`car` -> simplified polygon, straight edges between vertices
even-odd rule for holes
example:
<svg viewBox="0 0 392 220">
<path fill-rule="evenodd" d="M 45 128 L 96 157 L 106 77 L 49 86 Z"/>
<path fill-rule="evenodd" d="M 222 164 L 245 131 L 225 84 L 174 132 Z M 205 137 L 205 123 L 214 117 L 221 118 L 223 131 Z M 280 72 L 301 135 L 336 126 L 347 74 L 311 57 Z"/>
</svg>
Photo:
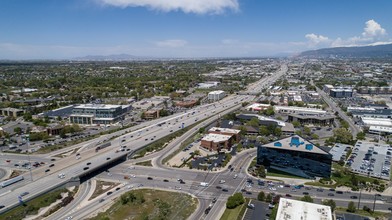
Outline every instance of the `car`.
<svg viewBox="0 0 392 220">
<path fill-rule="evenodd" d="M 233 178 L 234 179 L 236 179 L 238 176 L 236 173 Z"/>
<path fill-rule="evenodd" d="M 216 186 L 217 189 L 222 189 L 222 187 L 220 186 Z"/>
<path fill-rule="evenodd" d="M 212 203 L 214 203 L 218 200 L 216 198 L 213 198 Z"/>
<path fill-rule="evenodd" d="M 336 191 L 336 194 L 343 194 L 343 191 Z"/>
<path fill-rule="evenodd" d="M 76 156 L 80 156 L 80 153 L 77 153 Z"/>
<path fill-rule="evenodd" d="M 85 165 L 91 165 L 91 162 L 89 162 Z"/>
<path fill-rule="evenodd" d="M 51 161 L 56 161 L 56 159 L 54 158 L 52 158 Z"/>
<path fill-rule="evenodd" d="M 334 193 L 328 193 L 328 196 L 334 196 Z"/>
<path fill-rule="evenodd" d="M 169 180 L 165 179 L 164 178 L 163 182 L 169 182 Z"/>
<path fill-rule="evenodd" d="M 118 187 L 115 189 L 116 191 L 120 190 L 120 187 Z"/>
<path fill-rule="evenodd" d="M 4 205 L 0 205 L 0 209 L 4 208 L 5 206 Z"/>
<path fill-rule="evenodd" d="M 251 195 L 252 193 L 253 192 L 247 191 L 246 190 L 246 194 Z"/>
<path fill-rule="evenodd" d="M 106 195 L 111 195 L 113 193 L 110 191 L 106 193 L 108 194 Z"/>
<path fill-rule="evenodd" d="M 107 156 L 106 160 L 110 160 L 112 158 L 108 157 Z"/>
<path fill-rule="evenodd" d="M 148 138 L 146 138 L 145 141 L 148 141 Z"/>
<path fill-rule="evenodd" d="M 323 192 L 323 189 L 319 188 L 316 190 L 319 192 Z"/>
<path fill-rule="evenodd" d="M 51 169 L 46 169 L 45 172 L 49 172 L 50 170 Z"/>
<path fill-rule="evenodd" d="M 151 177 L 146 178 L 149 180 L 153 180 L 153 178 Z"/>
<path fill-rule="evenodd" d="M 88 170 L 90 168 L 88 167 L 84 167 L 83 170 Z"/>
<path fill-rule="evenodd" d="M 170 132 L 173 132 L 173 130 L 170 130 Z"/>
<path fill-rule="evenodd" d="M 154 140 L 154 138 L 151 138 L 151 140 Z"/>
<path fill-rule="evenodd" d="M 100 203 L 104 201 L 106 200 L 102 198 L 99 200 L 99 204 Z"/>
<path fill-rule="evenodd" d="M 228 192 L 228 189 L 224 189 L 226 188 L 222 189 L 223 192 Z"/>
<path fill-rule="evenodd" d="M 357 199 L 359 197 L 355 196 L 350 196 L 351 199 Z"/>
<path fill-rule="evenodd" d="M 307 192 L 303 192 L 303 195 L 309 195 L 309 193 Z"/>
<path fill-rule="evenodd" d="M 289 194 L 284 195 L 287 197 L 293 197 Z"/>
<path fill-rule="evenodd" d="M 329 191 L 335 191 L 335 189 L 331 188 L 330 187 Z"/>
<path fill-rule="evenodd" d="M 12 161 L 10 160 L 6 160 L 7 163 L 8 161 L 8 163 Z"/>
<path fill-rule="evenodd" d="M 186 183 L 182 180 L 181 182 L 180 180 L 180 184 L 184 184 Z"/>
<path fill-rule="evenodd" d="M 28 195 L 30 193 L 28 192 L 24 192 L 19 195 L 22 196 L 22 197 Z"/>
<path fill-rule="evenodd" d="M 49 167 L 52 167 L 56 164 L 50 164 Z"/>
<path fill-rule="evenodd" d="M 211 208 L 212 207 L 208 207 L 205 211 L 206 216 L 209 212 L 210 212 Z"/>
</svg>

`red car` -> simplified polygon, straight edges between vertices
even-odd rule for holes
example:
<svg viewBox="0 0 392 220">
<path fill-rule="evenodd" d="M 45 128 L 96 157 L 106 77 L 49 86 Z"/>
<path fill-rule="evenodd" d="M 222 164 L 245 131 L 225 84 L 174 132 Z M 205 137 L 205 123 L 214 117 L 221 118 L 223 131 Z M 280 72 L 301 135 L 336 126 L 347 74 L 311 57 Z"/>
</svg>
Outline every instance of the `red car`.
<svg viewBox="0 0 392 220">
<path fill-rule="evenodd" d="M 8 163 L 12 161 L 10 160 L 6 160 L 7 163 L 8 161 Z"/>
</svg>

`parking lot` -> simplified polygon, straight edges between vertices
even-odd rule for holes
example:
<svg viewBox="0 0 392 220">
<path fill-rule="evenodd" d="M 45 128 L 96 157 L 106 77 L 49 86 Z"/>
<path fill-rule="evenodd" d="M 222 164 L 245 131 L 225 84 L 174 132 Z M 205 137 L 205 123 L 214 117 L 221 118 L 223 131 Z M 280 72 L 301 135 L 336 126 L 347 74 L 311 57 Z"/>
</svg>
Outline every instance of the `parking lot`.
<svg viewBox="0 0 392 220">
<path fill-rule="evenodd" d="M 341 160 L 345 161 L 346 160 L 346 156 L 347 152 L 353 147 L 351 145 L 341 144 L 342 143 L 338 143 L 333 146 L 329 153 L 332 154 L 333 158 L 331 159 L 336 162 L 337 162 Z"/>
<path fill-rule="evenodd" d="M 381 178 L 389 180 L 390 176 L 390 172 L 392 149 L 389 145 L 386 145 L 368 142 L 362 141 L 358 141 L 355 146 L 350 157 L 347 161 L 347 165 L 351 166 L 353 172 L 371 176 L 374 177 Z"/>
</svg>

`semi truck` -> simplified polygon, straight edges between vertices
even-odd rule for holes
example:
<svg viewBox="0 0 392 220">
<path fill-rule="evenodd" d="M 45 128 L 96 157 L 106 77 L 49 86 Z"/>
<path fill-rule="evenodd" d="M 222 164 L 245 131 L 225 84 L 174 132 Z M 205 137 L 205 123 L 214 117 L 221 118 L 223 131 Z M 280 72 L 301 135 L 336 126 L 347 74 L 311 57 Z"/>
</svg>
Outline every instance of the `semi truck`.
<svg viewBox="0 0 392 220">
<path fill-rule="evenodd" d="M 19 176 L 12 178 L 4 181 L 0 183 L 1 188 L 3 188 L 10 185 L 23 180 L 25 178 L 22 176 Z"/>
<path fill-rule="evenodd" d="M 111 146 L 111 142 L 107 142 L 107 143 L 102 144 L 97 147 L 96 147 L 95 151 L 98 152 L 98 151 L 107 147 Z"/>
</svg>

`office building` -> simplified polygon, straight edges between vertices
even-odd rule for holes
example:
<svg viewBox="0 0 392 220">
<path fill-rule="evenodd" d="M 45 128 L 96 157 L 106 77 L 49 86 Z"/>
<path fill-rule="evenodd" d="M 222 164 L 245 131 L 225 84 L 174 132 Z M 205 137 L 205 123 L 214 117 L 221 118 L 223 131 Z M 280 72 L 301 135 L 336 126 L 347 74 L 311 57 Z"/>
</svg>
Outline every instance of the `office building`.
<svg viewBox="0 0 392 220">
<path fill-rule="evenodd" d="M 83 104 L 81 105 L 73 106 L 72 113 L 69 117 L 70 123 L 82 124 L 86 125 L 101 124 L 111 124 L 120 121 L 125 113 L 130 109 L 130 105 L 115 105 L 93 104 Z"/>
<path fill-rule="evenodd" d="M 258 146 L 257 153 L 257 164 L 266 166 L 270 170 L 276 170 L 305 178 L 309 178 L 322 177 L 329 178 L 331 173 L 332 155 L 322 148 L 316 146 L 312 143 L 297 135 L 296 135 L 266 144 Z"/>
<path fill-rule="evenodd" d="M 225 92 L 221 90 L 216 90 L 218 91 L 212 91 L 208 93 L 208 100 L 213 101 L 218 101 L 224 98 L 225 96 Z"/>
<path fill-rule="evenodd" d="M 331 125 L 333 124 L 336 117 L 334 115 L 330 114 L 311 115 L 295 114 L 289 114 L 288 119 L 289 122 L 293 122 L 297 121 L 300 122 L 301 125 L 308 124 L 314 124 L 326 126 L 327 125 Z"/>
</svg>

